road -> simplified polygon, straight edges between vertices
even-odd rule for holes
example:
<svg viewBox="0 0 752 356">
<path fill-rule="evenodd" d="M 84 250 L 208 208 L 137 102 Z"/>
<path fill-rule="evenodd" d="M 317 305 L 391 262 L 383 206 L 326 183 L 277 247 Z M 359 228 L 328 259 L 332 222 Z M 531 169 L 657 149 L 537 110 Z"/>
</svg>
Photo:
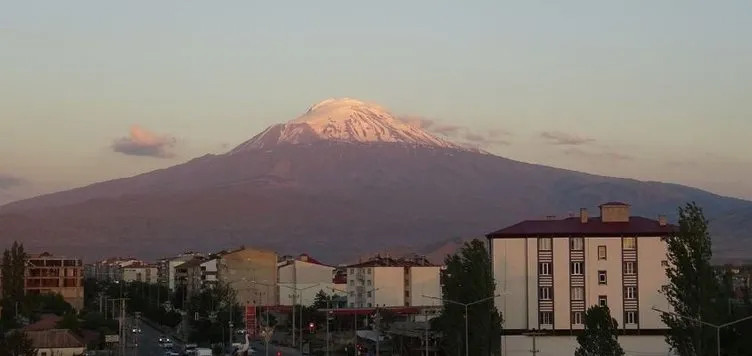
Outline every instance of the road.
<svg viewBox="0 0 752 356">
<path fill-rule="evenodd" d="M 278 356 L 277 351 L 282 356 L 301 356 L 302 354 L 297 350 L 291 348 L 283 347 L 278 347 L 270 344 L 268 356 Z M 266 352 L 265 347 L 263 342 L 252 342 L 251 345 L 257 352 L 252 355 L 256 356 L 267 356 Z"/>
<path fill-rule="evenodd" d="M 130 317 L 127 322 L 128 328 L 126 329 L 127 333 L 126 338 L 129 346 L 138 345 L 135 347 L 129 347 L 128 352 L 130 355 L 145 356 L 161 356 L 165 355 L 165 350 L 158 342 L 159 337 L 163 335 L 161 332 L 144 323 Z M 134 326 L 141 329 L 142 333 L 140 334 L 135 334 L 131 332 Z M 182 345 L 178 345 L 173 339 L 174 349 L 179 350 Z"/>
</svg>

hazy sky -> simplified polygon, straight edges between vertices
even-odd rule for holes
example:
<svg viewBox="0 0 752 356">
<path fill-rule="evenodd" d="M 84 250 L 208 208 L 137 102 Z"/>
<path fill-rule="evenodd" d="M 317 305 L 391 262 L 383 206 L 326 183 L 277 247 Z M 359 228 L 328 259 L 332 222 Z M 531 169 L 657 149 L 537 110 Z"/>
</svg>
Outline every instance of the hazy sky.
<svg viewBox="0 0 752 356">
<path fill-rule="evenodd" d="M 514 159 L 608 175 L 684 183 L 724 194 L 752 198 L 752 2 L 748 1 L 555 1 L 416 1 L 131 1 L 120 3 L 97 1 L 15 1 L 2 4 L 0 23 L 0 202 L 173 165 L 203 154 L 223 152 L 274 123 L 292 120 L 314 103 L 329 97 L 348 96 L 382 104 L 397 114 L 432 119 L 470 141 L 495 136 L 494 142 L 482 142 L 487 150 Z"/>
</svg>

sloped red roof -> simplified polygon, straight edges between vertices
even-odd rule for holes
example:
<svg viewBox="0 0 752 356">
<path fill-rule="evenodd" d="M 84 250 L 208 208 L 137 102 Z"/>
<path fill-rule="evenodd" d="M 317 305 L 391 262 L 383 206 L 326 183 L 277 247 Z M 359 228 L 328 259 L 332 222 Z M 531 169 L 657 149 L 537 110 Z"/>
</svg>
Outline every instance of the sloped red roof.
<svg viewBox="0 0 752 356">
<path fill-rule="evenodd" d="M 600 217 L 589 218 L 587 223 L 582 223 L 579 216 L 558 220 L 527 220 L 488 234 L 486 238 L 558 237 L 580 236 L 585 237 L 609 237 L 632 236 L 636 237 L 645 236 L 667 236 L 676 231 L 676 226 L 668 224 L 661 226 L 658 221 L 642 217 L 632 216 L 629 222 L 602 222 Z"/>
<path fill-rule="evenodd" d="M 62 317 L 52 314 L 46 314 L 41 316 L 40 320 L 34 323 L 28 325 L 22 328 L 23 331 L 41 331 L 53 329 L 57 329 L 57 325 L 62 319 Z"/>
<path fill-rule="evenodd" d="M 82 340 L 67 329 L 53 329 L 55 330 L 33 331 L 29 331 L 25 332 L 26 336 L 31 340 L 34 347 L 38 349 L 43 348 L 77 348 L 86 347 Z"/>
</svg>

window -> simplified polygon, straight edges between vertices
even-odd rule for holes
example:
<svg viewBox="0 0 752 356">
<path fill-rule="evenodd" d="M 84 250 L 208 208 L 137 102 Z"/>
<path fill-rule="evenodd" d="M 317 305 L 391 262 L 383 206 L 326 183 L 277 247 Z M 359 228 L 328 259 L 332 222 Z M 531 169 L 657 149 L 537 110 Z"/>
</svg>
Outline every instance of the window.
<svg viewBox="0 0 752 356">
<path fill-rule="evenodd" d="M 540 312 L 539 315 L 539 323 L 541 324 L 552 325 L 553 323 L 553 313 L 551 312 Z"/>
<path fill-rule="evenodd" d="M 608 305 L 607 302 L 607 296 L 602 295 L 598 297 L 598 305 L 603 307 Z"/>
<path fill-rule="evenodd" d="M 539 246 L 539 250 L 546 251 L 550 251 L 552 242 L 551 243 L 551 238 L 539 238 L 538 242 Z"/>
<path fill-rule="evenodd" d="M 354 308 L 355 307 L 355 303 L 350 303 L 350 308 Z"/>
<path fill-rule="evenodd" d="M 577 301 L 584 300 L 584 288 L 582 287 L 572 287 L 571 292 L 571 300 Z"/>
<path fill-rule="evenodd" d="M 625 313 L 625 324 L 637 324 L 637 312 L 633 311 L 629 311 Z"/>
<path fill-rule="evenodd" d="M 666 260 L 662 260 L 661 262 L 661 266 L 664 267 L 668 267 L 668 261 Z"/>
<path fill-rule="evenodd" d="M 550 275 L 550 263 L 548 262 L 542 262 L 540 263 L 539 264 L 539 274 L 542 275 Z"/>
<path fill-rule="evenodd" d="M 632 286 L 629 286 L 625 287 L 625 299 L 629 300 L 633 300 L 636 299 L 636 287 Z"/>
<path fill-rule="evenodd" d="M 633 275 L 636 273 L 636 269 L 635 267 L 636 263 L 632 261 L 626 261 L 628 262 L 624 262 L 624 273 L 627 275 Z"/>
<path fill-rule="evenodd" d="M 572 324 L 577 324 L 575 325 L 583 324 L 582 319 L 582 312 L 573 312 L 572 315 Z"/>
<path fill-rule="evenodd" d="M 571 274 L 574 275 L 582 275 L 583 273 L 583 263 L 578 261 L 579 262 L 571 262 Z"/>
<path fill-rule="evenodd" d="M 583 247 L 584 243 L 583 238 L 579 237 L 581 238 L 570 238 L 570 246 L 571 250 L 583 250 Z"/>
<path fill-rule="evenodd" d="M 366 274 L 370 275 L 372 271 L 371 272 L 371 268 L 367 268 L 366 270 Z"/>
<path fill-rule="evenodd" d="M 607 272 L 605 271 L 598 271 L 598 283 L 601 285 L 606 285 L 607 283 Z"/>
<path fill-rule="evenodd" d="M 355 274 L 355 270 L 354 268 L 350 268 L 349 271 L 350 274 Z"/>
<path fill-rule="evenodd" d="M 410 296 L 410 291 L 405 291 L 404 294 L 405 298 L 409 298 Z"/>
<path fill-rule="evenodd" d="M 372 281 L 371 280 L 367 280 L 366 282 L 367 286 L 371 286 L 372 285 Z"/>
<path fill-rule="evenodd" d="M 601 260 L 606 260 L 607 258 L 607 247 L 602 245 L 600 246 L 598 246 L 598 259 Z"/>
<path fill-rule="evenodd" d="M 373 307 L 372 306 L 372 303 L 368 303 L 367 306 L 369 308 Z"/>
<path fill-rule="evenodd" d="M 353 286 L 354 284 L 354 280 L 350 280 L 349 283 L 350 286 Z"/>
<path fill-rule="evenodd" d="M 368 298 L 372 297 L 372 292 L 370 291 L 367 292 L 367 296 Z"/>
<path fill-rule="evenodd" d="M 355 296 L 355 292 L 351 291 L 352 292 L 349 292 L 350 297 L 354 297 Z"/>
<path fill-rule="evenodd" d="M 539 298 L 541 300 L 551 300 L 551 288 L 549 287 L 540 287 L 539 290 L 540 295 Z"/>
<path fill-rule="evenodd" d="M 632 250 L 636 249 L 636 239 L 633 237 L 627 237 L 623 239 L 623 249 L 628 250 Z"/>
</svg>

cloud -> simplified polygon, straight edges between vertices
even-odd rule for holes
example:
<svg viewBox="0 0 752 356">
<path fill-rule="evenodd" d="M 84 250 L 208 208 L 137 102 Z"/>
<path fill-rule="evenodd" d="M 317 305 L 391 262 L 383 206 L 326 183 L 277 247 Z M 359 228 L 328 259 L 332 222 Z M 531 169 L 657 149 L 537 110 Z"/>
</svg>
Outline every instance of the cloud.
<svg viewBox="0 0 752 356">
<path fill-rule="evenodd" d="M 467 127 L 458 125 L 446 124 L 440 123 L 433 120 L 418 116 L 406 116 L 400 118 L 403 122 L 414 127 L 427 131 L 431 133 L 440 135 L 450 139 L 455 140 L 462 144 L 468 144 L 472 146 L 484 147 L 504 145 L 511 143 L 501 137 L 511 136 L 511 133 L 502 129 L 494 129 L 481 133 L 476 132 Z"/>
<path fill-rule="evenodd" d="M 588 151 L 577 148 L 570 148 L 563 151 L 564 155 L 577 156 L 584 157 L 590 159 L 604 159 L 620 161 L 626 161 L 635 159 L 631 156 L 626 154 L 612 151 L 604 151 L 598 152 Z"/>
<path fill-rule="evenodd" d="M 554 145 L 572 145 L 570 146 L 582 145 L 592 143 L 596 141 L 595 139 L 573 135 L 561 132 L 555 131 L 546 131 L 542 132 L 540 136 Z"/>
<path fill-rule="evenodd" d="M 113 151 L 128 155 L 153 157 L 162 158 L 169 158 L 175 155 L 169 150 L 173 148 L 176 142 L 175 138 L 155 134 L 144 129 L 137 125 L 133 125 L 130 129 L 129 137 L 123 137 L 115 140 L 112 145 Z"/>
<path fill-rule="evenodd" d="M 27 182 L 26 180 L 13 176 L 5 174 L 0 173 L 0 189 L 8 189 L 22 185 L 26 184 Z"/>
</svg>

